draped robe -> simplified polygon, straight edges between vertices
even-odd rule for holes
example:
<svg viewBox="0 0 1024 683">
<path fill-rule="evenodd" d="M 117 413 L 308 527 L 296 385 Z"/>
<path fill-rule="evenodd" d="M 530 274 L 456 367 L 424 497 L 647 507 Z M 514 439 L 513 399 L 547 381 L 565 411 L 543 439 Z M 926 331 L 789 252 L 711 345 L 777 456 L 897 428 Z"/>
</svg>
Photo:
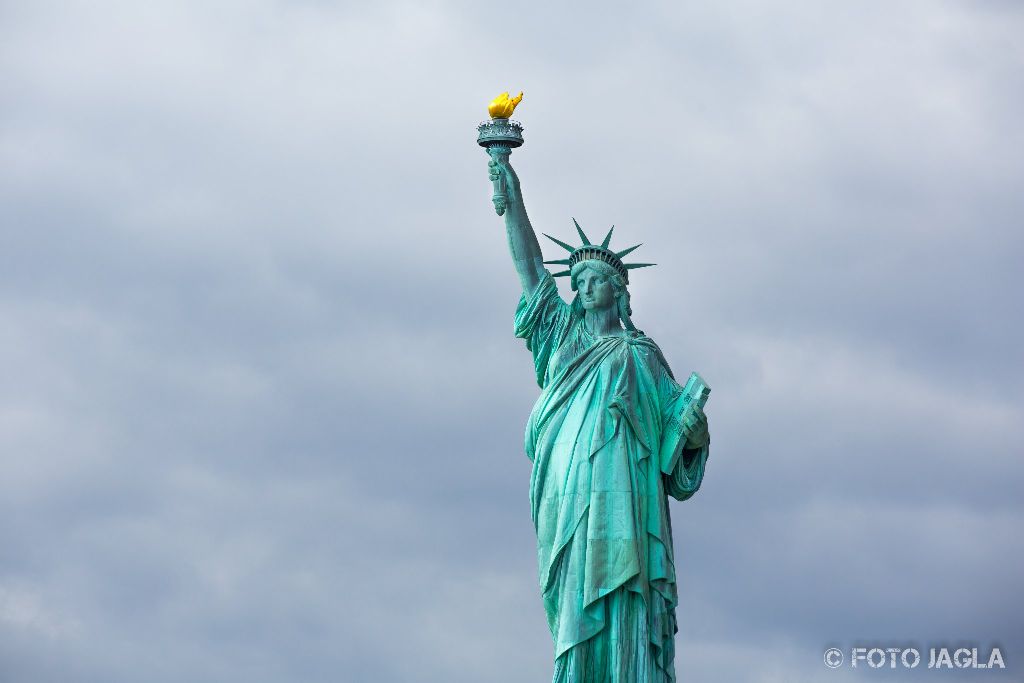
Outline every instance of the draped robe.
<svg viewBox="0 0 1024 683">
<path fill-rule="evenodd" d="M 682 421 L 688 401 L 656 344 L 639 331 L 620 336 L 597 337 L 587 330 L 578 297 L 570 306 L 559 297 L 552 276 L 547 272 L 534 293 L 521 299 L 515 315 L 515 331 L 533 354 L 537 380 L 542 390 L 526 428 L 526 452 L 532 463 L 530 502 L 537 538 L 540 585 L 555 652 L 554 683 L 661 683 L 675 680 L 673 667 L 677 596 L 672 537 L 667 495 L 685 501 L 699 489 L 708 455 L 708 443 L 687 449 L 687 433 Z"/>
</svg>

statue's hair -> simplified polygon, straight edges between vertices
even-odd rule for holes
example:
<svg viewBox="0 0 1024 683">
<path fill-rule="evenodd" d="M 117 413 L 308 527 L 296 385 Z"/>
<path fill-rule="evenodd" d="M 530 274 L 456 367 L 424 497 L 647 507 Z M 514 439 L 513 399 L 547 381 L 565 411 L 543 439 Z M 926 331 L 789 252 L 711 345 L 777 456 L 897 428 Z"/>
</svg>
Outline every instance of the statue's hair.
<svg viewBox="0 0 1024 683">
<path fill-rule="evenodd" d="M 571 283 L 571 289 L 577 292 L 577 276 L 588 268 L 608 278 L 618 302 L 618 311 L 619 317 L 626 329 L 634 332 L 635 328 L 630 318 L 632 311 L 630 305 L 630 295 L 625 281 L 614 267 L 600 260 L 590 259 L 578 263 L 572 266 L 570 273 Z"/>
</svg>

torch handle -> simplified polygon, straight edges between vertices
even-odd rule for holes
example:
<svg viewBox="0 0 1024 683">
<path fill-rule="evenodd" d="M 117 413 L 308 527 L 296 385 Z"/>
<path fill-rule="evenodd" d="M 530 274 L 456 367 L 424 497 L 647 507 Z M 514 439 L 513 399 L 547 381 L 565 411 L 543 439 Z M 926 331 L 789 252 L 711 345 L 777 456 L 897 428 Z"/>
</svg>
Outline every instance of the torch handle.
<svg viewBox="0 0 1024 683">
<path fill-rule="evenodd" d="M 502 216 L 505 212 L 508 202 L 508 197 L 505 184 L 505 179 L 504 174 L 499 173 L 497 178 L 493 180 L 493 194 L 492 199 L 497 215 Z M 503 145 L 491 145 L 487 147 L 487 152 L 495 162 L 502 163 L 507 163 L 511 152 L 511 148 Z"/>
</svg>

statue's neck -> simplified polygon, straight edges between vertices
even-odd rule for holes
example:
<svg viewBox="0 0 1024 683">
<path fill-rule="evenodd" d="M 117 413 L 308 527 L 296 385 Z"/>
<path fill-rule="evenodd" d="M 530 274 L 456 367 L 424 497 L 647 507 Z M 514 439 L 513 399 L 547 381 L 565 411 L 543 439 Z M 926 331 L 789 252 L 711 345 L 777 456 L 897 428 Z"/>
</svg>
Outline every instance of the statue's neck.
<svg viewBox="0 0 1024 683">
<path fill-rule="evenodd" d="M 584 314 L 584 324 L 591 333 L 597 336 L 621 335 L 623 332 L 615 306 L 600 310 L 587 310 Z"/>
</svg>

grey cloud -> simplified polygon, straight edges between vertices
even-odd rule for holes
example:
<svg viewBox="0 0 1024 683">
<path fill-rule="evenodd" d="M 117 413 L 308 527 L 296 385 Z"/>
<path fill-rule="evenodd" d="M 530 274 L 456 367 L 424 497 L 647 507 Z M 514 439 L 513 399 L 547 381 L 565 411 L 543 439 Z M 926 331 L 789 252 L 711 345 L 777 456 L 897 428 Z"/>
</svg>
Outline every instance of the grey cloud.
<svg viewBox="0 0 1024 683">
<path fill-rule="evenodd" d="M 1017 300 L 1021 164 L 1019 10 L 1011 4 L 917 3 L 885 8 L 809 4 L 555 8 L 516 7 L 515 30 L 501 5 L 469 4 L 264 4 L 39 5 L 4 8 L 0 149 L 0 540 L 0 679 L 16 681 L 250 680 L 513 681 L 548 676 L 551 656 L 536 585 L 522 429 L 536 393 L 529 356 L 510 331 L 518 291 L 473 131 L 488 98 L 505 88 L 525 89 L 526 146 L 513 155 L 537 229 L 570 237 L 572 215 L 594 234 L 616 223 L 616 243 L 645 242 L 636 254 L 658 261 L 631 285 L 636 322 L 660 343 L 678 376 L 699 369 L 711 383 L 712 454 L 704 492 L 673 509 L 681 579 L 679 678 L 713 681 L 854 680 L 851 669 L 823 673 L 822 649 L 870 640 L 1002 642 L 1009 662 L 1022 647 L 1019 565 L 1022 325 Z"/>
</svg>

